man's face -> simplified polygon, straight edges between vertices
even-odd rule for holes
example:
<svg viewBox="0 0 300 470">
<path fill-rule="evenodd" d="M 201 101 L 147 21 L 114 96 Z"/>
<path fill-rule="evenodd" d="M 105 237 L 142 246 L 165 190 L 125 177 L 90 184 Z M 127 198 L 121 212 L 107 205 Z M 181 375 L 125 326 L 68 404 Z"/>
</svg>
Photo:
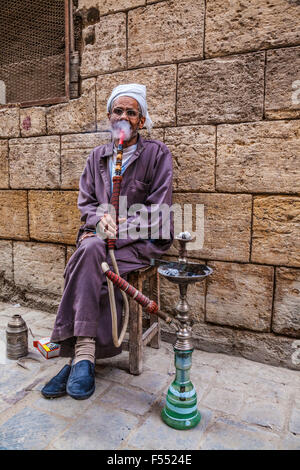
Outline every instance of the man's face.
<svg viewBox="0 0 300 470">
<path fill-rule="evenodd" d="M 145 117 L 141 116 L 139 110 L 138 102 L 134 98 L 130 97 L 123 96 L 118 98 L 113 102 L 112 106 L 111 113 L 108 113 L 108 117 L 112 126 L 113 127 L 116 122 L 120 121 L 125 120 L 129 123 L 131 131 L 131 136 L 126 140 L 132 140 L 137 134 L 139 129 L 143 128 L 145 121 Z"/>
</svg>

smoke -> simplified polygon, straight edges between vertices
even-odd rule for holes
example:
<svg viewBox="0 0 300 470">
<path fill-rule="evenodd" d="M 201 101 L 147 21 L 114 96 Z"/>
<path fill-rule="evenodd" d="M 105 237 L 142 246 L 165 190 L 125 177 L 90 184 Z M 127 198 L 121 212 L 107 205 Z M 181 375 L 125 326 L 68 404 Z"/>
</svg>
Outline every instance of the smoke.
<svg viewBox="0 0 300 470">
<path fill-rule="evenodd" d="M 128 121 L 124 120 L 119 121 L 115 122 L 114 122 L 111 127 L 111 128 L 113 139 L 119 139 L 121 135 L 121 132 L 123 132 L 124 138 L 125 141 L 129 139 L 131 135 L 132 131 L 131 132 L 131 127 Z"/>
</svg>

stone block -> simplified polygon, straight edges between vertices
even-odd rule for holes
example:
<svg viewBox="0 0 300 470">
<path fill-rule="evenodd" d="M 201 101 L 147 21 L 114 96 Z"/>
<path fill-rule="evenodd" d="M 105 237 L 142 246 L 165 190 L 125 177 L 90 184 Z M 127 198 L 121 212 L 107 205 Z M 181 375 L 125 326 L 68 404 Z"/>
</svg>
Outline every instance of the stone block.
<svg viewBox="0 0 300 470">
<path fill-rule="evenodd" d="M 72 256 L 76 249 L 76 246 L 67 246 L 67 249 L 66 262 L 68 262 L 71 256 Z"/>
<path fill-rule="evenodd" d="M 299 141 L 299 121 L 281 121 L 277 122 L 263 122 L 218 126 L 216 178 L 216 186 L 219 191 L 243 192 L 292 193 L 300 191 L 300 168 L 298 162 L 300 158 Z"/>
<path fill-rule="evenodd" d="M 213 191 L 215 188 L 215 153 L 216 131 L 213 126 L 207 126 L 191 127 L 167 128 L 165 131 L 165 142 L 172 154 L 174 174 L 173 181 L 173 189 L 180 191 Z"/>
<path fill-rule="evenodd" d="M 100 15 L 104 15 L 109 13 L 113 13 L 117 11 L 130 9 L 138 6 L 145 5 L 145 0 L 101 0 L 103 1 L 97 0 L 79 0 L 78 5 L 78 9 L 85 9 L 87 10 L 91 8 L 96 8 L 100 11 Z"/>
<path fill-rule="evenodd" d="M 20 133 L 19 126 L 19 108 L 15 107 L 12 108 L 0 109 L 0 137 L 8 137 L 6 138 L 18 137 Z"/>
<path fill-rule="evenodd" d="M 190 311 L 191 317 L 195 322 L 204 322 L 205 302 L 205 282 L 199 282 L 193 284 L 188 287 L 188 302 L 190 307 Z M 174 314 L 174 309 L 180 298 L 179 295 L 179 289 L 177 285 L 173 284 L 161 277 L 161 310 L 171 315 Z"/>
<path fill-rule="evenodd" d="M 67 103 L 60 104 L 49 107 L 46 114 L 48 134 L 53 134 L 81 132 L 92 132 L 96 130 L 95 113 L 95 79 L 91 78 L 92 79 L 83 80 L 81 84 L 81 96 L 77 99 L 71 100 Z"/>
<path fill-rule="evenodd" d="M 111 409 L 103 404 L 102 399 L 100 404 L 96 403 L 91 406 L 75 420 L 71 426 L 53 442 L 53 449 L 86 450 L 114 450 L 119 448 L 130 433 L 138 424 L 138 419 L 130 414 L 122 412 L 117 408 Z"/>
<path fill-rule="evenodd" d="M 42 107 L 34 107 L 30 108 L 20 109 L 20 125 L 21 135 L 24 137 L 33 136 L 37 136 L 47 134 L 46 123 L 46 109 Z"/>
<path fill-rule="evenodd" d="M 214 424 L 208 431 L 205 436 L 205 438 L 201 444 L 201 449 L 204 450 L 273 450 L 277 449 L 279 439 L 277 435 L 268 431 L 260 430 L 259 432 L 255 427 L 223 418 L 219 418 L 212 424 Z"/>
<path fill-rule="evenodd" d="M 28 231 L 27 200 L 27 191 L 17 190 L 0 190 L 0 237 L 16 239 L 28 239 L 29 236 Z"/>
<path fill-rule="evenodd" d="M 94 76 L 98 74 L 104 73 L 126 68 L 126 13 L 117 13 L 117 14 L 101 17 L 100 21 L 94 26 L 92 32 L 90 27 L 83 31 L 83 39 L 85 39 L 85 30 L 89 37 L 88 41 L 84 40 L 85 44 L 83 48 L 80 72 L 82 77 Z M 90 37 L 92 33 L 92 40 Z"/>
<path fill-rule="evenodd" d="M 217 194 L 201 193 L 175 193 L 173 196 L 173 204 L 179 204 L 182 208 L 182 220 L 185 216 L 184 230 L 195 231 L 197 239 L 196 244 L 201 247 L 201 234 L 203 228 L 204 240 L 203 247 L 195 249 L 193 244 L 188 245 L 188 257 L 204 259 L 217 259 L 227 261 L 249 261 L 250 239 L 251 207 L 251 195 L 245 195 Z M 192 229 L 192 218 L 189 209 L 193 208 L 193 217 L 198 218 L 195 221 L 195 230 Z M 179 225 L 176 229 L 177 222 L 175 226 L 175 233 L 181 232 Z M 201 217 L 204 209 L 204 218 Z"/>
<path fill-rule="evenodd" d="M 98 130 L 106 130 L 108 125 L 106 108 L 107 102 L 113 88 L 118 85 L 129 83 L 141 83 L 147 85 L 147 100 L 149 112 L 155 127 L 171 125 L 175 124 L 176 81 L 176 65 L 140 69 L 104 75 L 97 78 L 97 114 Z"/>
<path fill-rule="evenodd" d="M 16 139 L 12 139 L 9 144 L 10 148 L 9 164 L 10 172 L 10 184 L 12 188 L 57 188 L 60 184 L 60 136 L 50 136 L 48 137 L 36 137 Z"/>
<path fill-rule="evenodd" d="M 241 413 L 241 419 L 247 423 L 256 425 L 271 429 L 282 430 L 284 426 L 285 420 L 285 411 L 286 405 L 278 404 L 272 404 L 263 400 L 257 400 L 256 396 L 256 400 L 252 402 L 246 404 Z"/>
<path fill-rule="evenodd" d="M 246 2 L 242 2 L 239 0 L 231 0 L 229 5 L 221 0 L 208 0 L 206 6 L 205 55 L 209 57 L 225 55 L 245 51 L 245 52 L 279 46 L 283 46 L 299 44 L 300 36 L 299 30 L 300 10 L 298 1 L 275 0 L 271 2 L 267 1 L 258 2 L 257 0 L 250 0 Z"/>
<path fill-rule="evenodd" d="M 63 273 L 65 265 L 65 247 L 57 245 L 32 243 L 30 242 L 16 242 L 13 247 L 14 263 L 14 278 L 16 285 L 23 286 L 32 290 L 36 289 L 61 294 L 63 290 Z"/>
<path fill-rule="evenodd" d="M 248 329 L 256 331 L 270 331 L 272 311 L 273 287 L 273 267 L 252 265 L 248 264 L 238 264 L 214 262 L 210 262 L 209 265 L 214 270 L 212 275 L 208 277 L 207 282 L 206 309 L 206 320 L 213 323 Z"/>
<path fill-rule="evenodd" d="M 178 81 L 177 124 L 196 124 L 223 123 L 261 120 L 263 115 L 264 73 L 264 54 L 259 52 L 250 54 L 240 55 L 182 64 L 178 65 Z"/>
<path fill-rule="evenodd" d="M 158 394 L 166 384 L 169 380 L 168 376 L 156 372 L 152 370 L 153 371 L 144 371 L 141 375 L 133 377 L 129 382 L 130 385 L 140 388 L 146 392 L 154 394 Z"/>
<path fill-rule="evenodd" d="M 300 308 L 299 304 L 300 296 L 300 270 L 285 268 L 276 268 L 276 285 L 272 326 L 274 332 L 284 335 L 300 337 L 300 317 L 299 312 Z"/>
<path fill-rule="evenodd" d="M 29 191 L 29 207 L 30 237 L 36 240 L 60 243 L 75 244 L 77 232 L 80 225 L 80 213 L 77 207 L 78 191 Z"/>
<path fill-rule="evenodd" d="M 214 410 L 220 411 L 232 415 L 237 415 L 242 407 L 243 405 L 243 401 L 244 395 L 238 390 L 227 390 L 223 388 L 219 388 L 214 386 L 208 393 L 205 397 L 201 402 L 204 406 Z"/>
<path fill-rule="evenodd" d="M 191 2 L 188 0 L 182 0 L 181 2 L 171 1 L 149 5 L 145 8 L 134 9 L 128 13 L 128 63 L 129 67 L 143 66 L 155 64 L 166 63 L 179 60 L 202 58 L 203 54 L 204 8 L 204 2 L 201 0 L 195 0 Z"/>
<path fill-rule="evenodd" d="M 300 197 L 284 196 L 258 196 L 254 198 L 253 229 L 252 254 L 251 258 L 253 262 L 265 263 L 277 265 L 293 266 L 300 267 L 300 229 L 299 224 L 300 202 Z"/>
<path fill-rule="evenodd" d="M 147 139 L 158 140 L 162 142 L 166 141 L 165 140 L 165 130 L 162 128 L 153 128 L 150 133 L 146 130 L 148 129 L 143 128 L 143 129 L 139 131 L 139 132 L 144 139 Z"/>
<path fill-rule="evenodd" d="M 107 132 L 105 133 L 79 134 L 64 135 L 61 139 L 61 188 L 66 189 L 78 189 L 80 177 L 85 167 L 86 161 L 89 154 L 95 147 L 102 145 L 111 141 L 111 134 Z"/>
<path fill-rule="evenodd" d="M 289 424 L 289 429 L 292 433 L 300 435 L 300 408 L 293 408 Z"/>
<path fill-rule="evenodd" d="M 13 279 L 13 270 L 12 249 L 12 242 L 8 240 L 0 240 L 0 257 L 1 261 L 0 270 L 0 276 L 2 272 L 3 273 L 5 278 L 11 280 Z"/>
<path fill-rule="evenodd" d="M 0 188 L 4 189 L 9 187 L 9 183 L 8 160 L 8 141 L 4 140 L 0 140 Z"/>
<path fill-rule="evenodd" d="M 0 434 L 6 438 L 1 441 L 1 449 L 8 450 L 43 450 L 54 439 L 57 434 L 62 432 L 68 423 L 61 418 L 36 410 L 31 407 L 27 406 L 7 420 L 0 428 Z M 35 429 L 35 432 L 29 432 L 31 430 Z"/>
<path fill-rule="evenodd" d="M 162 409 L 165 405 L 165 400 L 162 400 L 156 404 L 154 411 L 146 419 L 139 428 L 135 430 L 130 437 L 128 444 L 133 446 L 138 449 L 149 450 L 168 450 L 172 449 L 177 450 L 193 450 L 198 448 L 201 439 L 208 425 L 212 419 L 212 412 L 206 409 L 200 408 L 202 419 L 197 427 L 189 430 L 177 430 L 167 426 L 162 420 L 160 415 Z"/>
<path fill-rule="evenodd" d="M 265 109 L 265 117 L 273 119 L 279 119 L 300 117 L 300 79 L 299 75 L 300 63 L 300 47 L 273 50 L 267 51 L 266 76 Z"/>
</svg>

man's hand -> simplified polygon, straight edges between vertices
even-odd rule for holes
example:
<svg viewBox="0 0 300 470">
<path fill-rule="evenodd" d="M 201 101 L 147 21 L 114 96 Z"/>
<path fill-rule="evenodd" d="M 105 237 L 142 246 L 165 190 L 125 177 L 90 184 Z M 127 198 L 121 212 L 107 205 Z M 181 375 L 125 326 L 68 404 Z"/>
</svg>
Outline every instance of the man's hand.
<svg viewBox="0 0 300 470">
<path fill-rule="evenodd" d="M 98 228 L 100 235 L 103 235 L 103 238 L 116 238 L 116 234 L 117 228 L 116 224 L 114 220 L 110 214 L 104 214 L 104 216 L 103 216 L 98 224 Z M 127 218 L 119 218 L 119 223 L 123 223 L 126 219 Z"/>
</svg>

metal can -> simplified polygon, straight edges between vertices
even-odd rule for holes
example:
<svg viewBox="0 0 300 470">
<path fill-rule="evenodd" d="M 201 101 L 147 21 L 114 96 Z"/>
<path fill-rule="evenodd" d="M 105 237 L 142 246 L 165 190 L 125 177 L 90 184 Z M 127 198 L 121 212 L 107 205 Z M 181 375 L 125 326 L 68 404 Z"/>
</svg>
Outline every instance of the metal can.
<svg viewBox="0 0 300 470">
<path fill-rule="evenodd" d="M 8 323 L 6 331 L 7 353 L 7 358 L 12 359 L 17 359 L 26 356 L 28 353 L 28 329 L 26 323 L 23 319 L 20 314 L 15 314 Z"/>
</svg>

